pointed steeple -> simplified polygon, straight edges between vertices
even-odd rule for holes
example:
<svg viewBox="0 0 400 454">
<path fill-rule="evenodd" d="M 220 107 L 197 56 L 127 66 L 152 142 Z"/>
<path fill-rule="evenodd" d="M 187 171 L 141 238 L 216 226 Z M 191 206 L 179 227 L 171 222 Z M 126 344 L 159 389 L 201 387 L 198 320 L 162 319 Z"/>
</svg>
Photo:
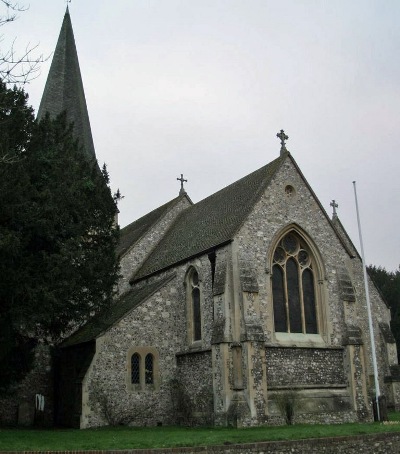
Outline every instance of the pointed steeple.
<svg viewBox="0 0 400 454">
<path fill-rule="evenodd" d="M 38 119 L 41 119 L 48 111 L 52 119 L 65 110 L 67 113 L 67 121 L 74 123 L 74 133 L 84 148 L 87 155 L 90 159 L 95 159 L 95 152 L 83 86 L 76 47 L 73 32 L 69 11 L 67 7 L 55 51 L 38 112 Z"/>
</svg>

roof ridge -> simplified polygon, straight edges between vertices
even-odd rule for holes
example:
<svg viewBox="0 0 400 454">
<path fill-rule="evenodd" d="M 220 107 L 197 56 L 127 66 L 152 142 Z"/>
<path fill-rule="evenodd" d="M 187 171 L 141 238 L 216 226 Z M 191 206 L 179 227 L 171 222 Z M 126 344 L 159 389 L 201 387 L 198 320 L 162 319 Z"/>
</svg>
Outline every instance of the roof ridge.
<svg viewBox="0 0 400 454">
<path fill-rule="evenodd" d="M 194 203 L 190 199 L 185 193 L 174 198 L 160 206 L 142 216 L 124 227 L 120 231 L 120 247 L 117 248 L 117 255 L 120 256 L 125 255 L 136 244 L 141 240 L 144 236 L 156 223 L 162 219 L 168 209 L 176 205 L 181 199 L 186 197 L 190 203 Z M 148 225 L 145 224 L 142 232 L 127 245 L 124 247 L 121 246 L 124 234 L 129 236 L 129 232 L 133 229 L 133 233 L 136 230 L 140 229 L 140 222 L 144 222 L 147 217 L 149 220 Z M 159 211 L 159 215 L 151 222 L 151 216 L 157 213 Z M 136 228 L 133 228 L 135 226 L 136 224 Z"/>
<path fill-rule="evenodd" d="M 180 213 L 158 244 L 131 277 L 130 283 L 136 282 L 160 271 L 199 255 L 213 248 L 217 247 L 230 241 L 244 223 L 250 211 L 286 158 L 287 154 L 283 154 L 269 163 L 214 193 Z"/>
</svg>

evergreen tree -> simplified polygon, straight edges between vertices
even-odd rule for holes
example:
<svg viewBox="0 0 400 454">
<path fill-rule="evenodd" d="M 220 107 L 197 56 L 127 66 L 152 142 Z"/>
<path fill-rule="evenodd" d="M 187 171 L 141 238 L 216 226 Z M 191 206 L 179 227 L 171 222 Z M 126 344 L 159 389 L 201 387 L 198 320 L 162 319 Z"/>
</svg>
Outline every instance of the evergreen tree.
<svg viewBox="0 0 400 454">
<path fill-rule="evenodd" d="M 368 267 L 368 273 L 380 291 L 385 300 L 390 307 L 392 320 L 391 323 L 391 328 L 395 338 L 397 346 L 399 359 L 400 359 L 400 268 L 394 272 L 390 272 L 385 269 L 386 268 L 373 266 L 372 265 Z"/>
<path fill-rule="evenodd" d="M 29 368 L 31 353 L 37 339 L 56 342 L 97 312 L 111 303 L 118 274 L 118 265 L 115 249 L 118 238 L 118 228 L 115 224 L 116 204 L 108 186 L 108 174 L 99 170 L 96 163 L 88 161 L 72 134 L 72 126 L 66 124 L 65 114 L 52 121 L 47 115 L 39 124 L 35 121 L 32 108 L 27 105 L 27 95 L 15 87 L 12 91 L 0 82 L 0 153 L 7 158 L 0 161 L 0 387 L 4 387 L 23 376 Z"/>
</svg>

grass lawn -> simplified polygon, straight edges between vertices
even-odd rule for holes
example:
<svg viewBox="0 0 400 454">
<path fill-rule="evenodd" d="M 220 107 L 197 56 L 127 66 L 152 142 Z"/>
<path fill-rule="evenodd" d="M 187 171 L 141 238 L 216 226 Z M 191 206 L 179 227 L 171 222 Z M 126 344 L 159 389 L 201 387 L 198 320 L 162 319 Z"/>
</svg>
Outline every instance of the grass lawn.
<svg viewBox="0 0 400 454">
<path fill-rule="evenodd" d="M 389 432 L 400 432 L 400 413 L 390 413 L 390 420 L 398 422 L 398 424 L 386 424 L 374 423 L 360 424 L 356 423 L 337 425 L 302 425 L 271 427 L 262 427 L 241 429 L 223 428 L 202 428 L 158 427 L 136 428 L 127 427 L 88 429 L 84 430 L 66 429 L 41 430 L 35 429 L 0 429 L 0 450 L 20 451 L 27 450 L 85 450 L 118 449 L 153 448 L 205 445 L 215 445 L 227 443 L 242 443 L 259 441 L 282 440 L 366 434 Z"/>
</svg>

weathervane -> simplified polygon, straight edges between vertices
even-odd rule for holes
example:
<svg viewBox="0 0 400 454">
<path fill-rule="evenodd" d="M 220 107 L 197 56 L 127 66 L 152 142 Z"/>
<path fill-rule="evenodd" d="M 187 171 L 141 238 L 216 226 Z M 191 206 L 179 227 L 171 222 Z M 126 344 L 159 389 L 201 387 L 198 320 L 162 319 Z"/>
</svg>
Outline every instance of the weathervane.
<svg viewBox="0 0 400 454">
<path fill-rule="evenodd" d="M 183 178 L 183 174 L 182 173 L 180 178 L 177 178 L 177 180 L 181 182 L 181 186 L 180 190 L 179 195 L 182 195 L 186 193 L 185 189 L 184 191 L 183 183 L 188 181 L 188 180 Z"/>
<path fill-rule="evenodd" d="M 281 149 L 280 151 L 281 155 L 288 151 L 286 148 L 286 146 L 285 141 L 289 139 L 289 138 L 290 137 L 285 134 L 283 129 L 276 135 L 281 141 Z"/>
<path fill-rule="evenodd" d="M 330 204 L 330 205 L 333 209 L 333 217 L 337 217 L 336 207 L 337 209 L 338 207 L 338 205 L 335 200 L 331 200 L 333 201 Z"/>
</svg>

